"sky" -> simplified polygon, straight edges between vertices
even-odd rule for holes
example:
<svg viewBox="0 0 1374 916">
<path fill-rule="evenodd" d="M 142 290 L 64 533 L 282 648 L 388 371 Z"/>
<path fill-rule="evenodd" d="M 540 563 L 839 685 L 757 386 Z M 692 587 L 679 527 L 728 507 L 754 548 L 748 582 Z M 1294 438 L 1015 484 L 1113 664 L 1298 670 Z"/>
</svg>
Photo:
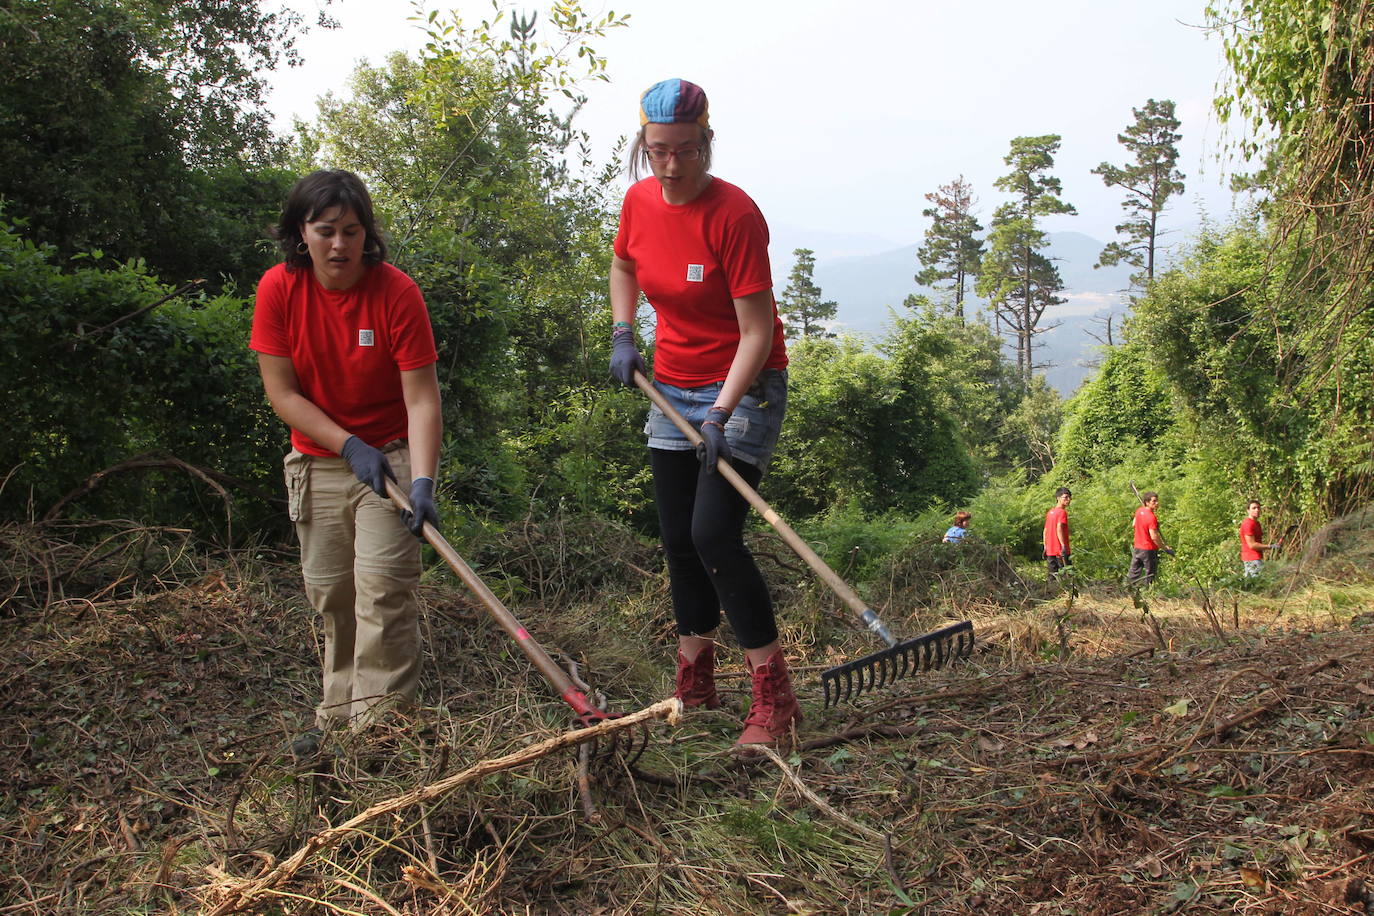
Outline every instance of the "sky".
<svg viewBox="0 0 1374 916">
<path fill-rule="evenodd" d="M 1015 136 L 1058 133 L 1064 138 L 1053 170 L 1079 215 L 1047 217 L 1044 227 L 1110 241 L 1122 216 L 1120 189 L 1108 189 L 1090 170 L 1103 161 L 1125 166 L 1129 155 L 1116 139 L 1147 99 L 1173 99 L 1181 122 L 1180 165 L 1187 187 L 1163 218 L 1180 241 L 1204 218 L 1224 220 L 1235 204 L 1220 155 L 1225 137 L 1210 107 L 1224 69 L 1220 39 L 1202 29 L 1204 0 L 974 0 L 870 0 L 862 4 L 815 0 L 587 1 L 585 10 L 630 13 L 630 24 L 593 45 L 607 59 L 610 81 L 585 84 L 588 101 L 575 124 L 591 133 L 595 157 L 608 160 L 617 140 L 637 130 L 637 96 L 660 78 L 679 77 L 701 84 L 710 100 L 715 140 L 713 173 L 747 190 L 767 217 L 777 248 L 811 247 L 820 259 L 878 253 L 920 241 L 927 225 L 924 195 L 961 175 L 973 185 L 984 226 L 1004 197 L 992 183 L 1008 170 L 1003 158 Z M 312 30 L 298 45 L 306 64 L 273 75 L 271 105 L 280 130 L 288 130 L 292 117 L 313 118 L 316 98 L 328 90 L 346 96 L 349 73 L 360 59 L 378 63 L 392 50 L 416 51 L 424 42 L 406 0 L 334 0 L 322 9 L 342 24 L 338 30 Z M 425 9 L 459 10 L 471 23 L 492 15 L 490 0 L 449 0 Z M 290 0 L 311 20 L 326 0 Z M 539 0 L 518 7 L 544 10 Z"/>
</svg>

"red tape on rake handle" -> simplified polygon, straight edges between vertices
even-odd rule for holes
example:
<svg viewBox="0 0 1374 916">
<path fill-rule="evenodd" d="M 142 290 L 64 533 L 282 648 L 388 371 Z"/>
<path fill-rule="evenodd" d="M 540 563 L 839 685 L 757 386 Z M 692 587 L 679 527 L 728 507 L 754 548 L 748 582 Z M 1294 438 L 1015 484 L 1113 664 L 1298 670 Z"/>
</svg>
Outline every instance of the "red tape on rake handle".
<svg viewBox="0 0 1374 916">
<path fill-rule="evenodd" d="M 599 722 L 620 718 L 622 714 L 616 713 L 609 713 L 594 706 L 582 691 L 574 687 L 569 687 L 562 692 L 561 696 L 573 709 L 576 714 L 575 718 L 580 723 L 580 727 L 588 727 Z"/>
</svg>

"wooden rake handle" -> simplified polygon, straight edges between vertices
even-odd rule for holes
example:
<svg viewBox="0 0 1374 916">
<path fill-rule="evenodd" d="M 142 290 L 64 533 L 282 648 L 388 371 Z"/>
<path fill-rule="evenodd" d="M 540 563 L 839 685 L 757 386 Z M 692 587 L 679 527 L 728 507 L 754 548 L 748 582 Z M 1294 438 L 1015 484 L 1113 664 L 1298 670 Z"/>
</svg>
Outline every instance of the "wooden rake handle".
<svg viewBox="0 0 1374 916">
<path fill-rule="evenodd" d="M 479 599 L 492 618 L 512 637 L 531 663 L 586 724 L 607 716 L 590 703 L 585 695 L 538 643 L 516 617 L 486 585 L 450 544 L 433 524 L 425 521 L 422 531 L 425 539 L 448 564 L 465 584 Z M 386 478 L 387 495 L 400 510 L 410 511 L 411 507 L 407 496 L 395 480 Z"/>
<path fill-rule="evenodd" d="M 788 545 L 838 597 L 863 619 L 864 624 L 889 645 L 895 645 L 896 641 L 871 608 L 772 508 L 738 473 L 729 462 L 717 462 L 716 471 L 734 487 L 740 494 L 778 533 Z M 692 426 L 652 384 L 643 373 L 635 370 L 634 379 L 636 384 L 695 447 L 703 441 L 698 431 Z"/>
</svg>

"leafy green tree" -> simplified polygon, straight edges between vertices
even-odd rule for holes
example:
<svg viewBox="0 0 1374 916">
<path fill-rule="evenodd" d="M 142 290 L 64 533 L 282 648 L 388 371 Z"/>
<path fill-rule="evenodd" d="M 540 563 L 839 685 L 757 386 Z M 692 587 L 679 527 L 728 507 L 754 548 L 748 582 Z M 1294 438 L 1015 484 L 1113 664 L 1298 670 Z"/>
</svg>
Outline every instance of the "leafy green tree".
<svg viewBox="0 0 1374 916">
<path fill-rule="evenodd" d="M 194 277 L 252 279 L 271 259 L 254 246 L 289 180 L 271 169 L 274 149 L 261 99 L 267 71 L 281 61 L 301 23 L 290 11 L 266 13 L 257 2 L 227 4 L 212 0 L 16 0 L 0 9 L 0 160 L 0 193 L 10 217 L 24 220 L 31 237 L 55 245 L 63 255 L 95 249 L 120 260 L 141 256 L 156 272 L 178 281 Z"/>
<path fill-rule="evenodd" d="M 1028 444 L 1010 431 L 1005 419 L 1014 412 L 1022 398 L 1022 384 L 1015 368 L 1003 358 L 1001 342 L 989 327 L 979 322 L 962 323 L 956 315 L 941 312 L 925 297 L 909 296 L 904 304 L 910 313 L 896 319 L 889 334 L 878 344 L 880 353 L 922 366 L 929 379 L 930 395 L 935 405 L 952 417 L 964 445 L 983 473 L 999 473 L 1024 464 L 1030 455 Z"/>
<path fill-rule="evenodd" d="M 1043 376 L 1035 376 L 1012 411 L 1006 418 L 1001 434 L 1008 457 L 1019 461 L 1018 467 L 1026 469 L 1032 478 L 1049 474 L 1057 462 L 1056 442 L 1063 422 L 1064 406 L 1059 396 Z"/>
<path fill-rule="evenodd" d="M 1066 405 L 1064 422 L 1058 436 L 1055 472 L 1066 479 L 1081 479 L 1118 465 L 1126 455 L 1141 447 L 1159 448 L 1176 426 L 1177 408 L 1166 378 L 1153 367 L 1143 345 L 1126 345 L 1111 349 L 1097 374 L 1084 385 Z M 1181 456 L 1172 447 L 1166 457 L 1171 461 Z"/>
<path fill-rule="evenodd" d="M 1000 328 L 1004 322 L 1015 339 L 1018 370 L 1027 389 L 1035 366 L 1033 356 L 1034 337 L 1044 330 L 1040 322 L 1047 308 L 1065 301 L 1057 295 L 1063 288 L 1061 276 L 1051 260 L 1040 252 L 1048 242 L 1040 221 L 1049 214 L 1076 214 L 1075 207 L 1060 199 L 1061 181 L 1049 173 L 1061 139 L 1058 134 L 1015 138 L 1004 161 L 1013 170 L 995 182 L 996 188 L 1014 196 L 995 210 L 988 238 L 989 250 L 984 256 L 977 284 L 978 293 L 990 299 Z"/>
<path fill-rule="evenodd" d="M 1178 156 L 1177 143 L 1180 139 L 1174 101 L 1149 99 L 1142 108 L 1133 109 L 1135 122 L 1118 135 L 1118 141 L 1134 155 L 1134 161 L 1120 168 L 1104 161 L 1091 172 L 1101 176 L 1106 186 L 1123 188 L 1128 194 L 1121 206 L 1127 211 L 1127 219 L 1115 229 L 1126 240 L 1109 243 L 1104 249 L 1096 266 L 1111 266 L 1124 262 L 1144 271 L 1131 277 L 1136 285 L 1146 287 L 1154 280 L 1160 216 L 1170 198 L 1184 191 L 1183 175 L 1176 167 Z"/>
<path fill-rule="evenodd" d="M 814 282 L 813 275 L 815 260 L 813 250 L 798 247 L 793 253 L 796 260 L 789 276 L 789 281 L 778 302 L 785 324 L 785 334 L 788 339 L 817 337 L 832 338 L 837 335 L 827 329 L 824 322 L 834 320 L 838 307 L 836 301 L 822 301 L 822 289 Z"/>
<path fill-rule="evenodd" d="M 766 481 L 772 499 L 789 514 L 802 518 L 845 505 L 870 513 L 920 510 L 937 502 L 952 503 L 965 499 L 976 489 L 977 474 L 951 417 L 933 402 L 931 385 L 917 354 L 906 351 L 888 359 L 866 351 L 861 342 L 851 338 L 832 340 L 809 338 L 798 343 L 791 351 L 788 417 L 774 465 Z"/>
<path fill-rule="evenodd" d="M 977 235 L 983 228 L 973 214 L 974 200 L 971 187 L 962 176 L 924 196 L 933 206 L 922 211 L 922 215 L 933 220 L 926 231 L 923 245 L 918 249 L 917 256 L 924 268 L 913 277 L 917 283 L 930 287 L 947 281 L 953 297 L 954 312 L 960 324 L 964 324 L 964 307 L 966 292 L 979 271 L 984 245 Z"/>
</svg>

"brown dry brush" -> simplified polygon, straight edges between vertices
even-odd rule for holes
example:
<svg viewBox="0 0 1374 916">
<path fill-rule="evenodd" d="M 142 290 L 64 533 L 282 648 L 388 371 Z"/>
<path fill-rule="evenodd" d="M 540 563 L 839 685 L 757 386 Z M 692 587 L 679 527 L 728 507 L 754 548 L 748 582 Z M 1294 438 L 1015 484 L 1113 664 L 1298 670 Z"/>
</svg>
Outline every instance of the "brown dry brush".
<svg viewBox="0 0 1374 916">
<path fill-rule="evenodd" d="M 873 648 L 865 634 L 839 628 L 846 611 L 780 565 L 767 571 L 790 602 L 780 609 L 807 716 L 796 749 L 741 761 L 729 752 L 746 700 L 743 678 L 723 677 L 727 706 L 664 731 L 633 768 L 598 772 L 586 800 L 577 790 L 577 760 L 563 754 L 483 779 L 432 803 L 402 808 L 308 858 L 299 871 L 245 913 L 909 913 L 1368 912 L 1374 879 L 1373 621 L 1368 616 L 1279 631 L 1262 597 L 1223 645 L 1196 608 L 1156 601 L 1170 649 L 1161 652 L 1126 597 L 1086 591 L 1072 607 L 1069 663 L 1056 662 L 1055 603 L 995 606 L 974 623 L 987 638 L 970 665 L 920 676 L 836 710 L 822 711 L 811 664 Z M 433 574 L 425 590 L 425 705 L 364 736 L 333 736 L 322 765 L 296 769 L 283 747 L 308 716 L 318 685 L 315 625 L 289 567 L 254 567 L 241 581 L 210 576 L 193 562 L 180 585 L 165 570 L 136 596 L 50 602 L 13 618 L 0 659 L 0 767 L 7 790 L 0 811 L 0 908 L 16 913 L 193 912 L 218 888 L 267 873 L 317 835 L 376 804 L 564 731 L 568 712 L 476 606 Z M 640 571 L 600 575 L 573 606 L 514 605 L 533 633 L 623 711 L 649 704 L 669 693 L 671 637 L 662 569 L 641 555 Z M 589 530 L 562 520 L 562 529 L 511 533 L 542 551 L 538 565 L 591 548 Z M 938 604 L 885 609 L 912 631 L 952 610 Z M 106 557 L 112 575 L 130 561 Z M 727 675 L 739 655 L 725 650 Z"/>
</svg>

